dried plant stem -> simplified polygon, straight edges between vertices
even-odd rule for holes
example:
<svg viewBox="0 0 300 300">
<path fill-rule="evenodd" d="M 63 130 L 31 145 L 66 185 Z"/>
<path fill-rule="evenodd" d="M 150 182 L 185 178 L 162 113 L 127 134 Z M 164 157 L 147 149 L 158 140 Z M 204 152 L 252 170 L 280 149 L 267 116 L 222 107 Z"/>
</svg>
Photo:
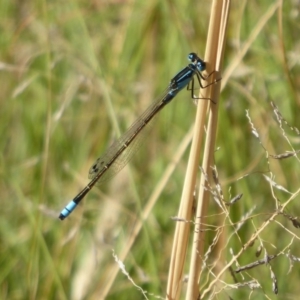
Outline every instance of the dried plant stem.
<svg viewBox="0 0 300 300">
<path fill-rule="evenodd" d="M 205 174 L 210 178 L 212 173 L 213 159 L 215 148 L 215 141 L 217 128 L 218 114 L 218 101 L 221 84 L 215 84 L 209 89 L 203 92 L 208 94 L 204 96 L 210 98 L 216 103 L 210 105 L 209 117 L 207 131 L 202 167 L 204 172 L 201 177 L 199 188 L 199 194 L 197 206 L 196 221 L 192 247 L 192 255 L 190 264 L 188 284 L 186 299 L 197 299 L 201 293 L 199 290 L 199 277 L 202 266 L 202 260 L 204 256 L 203 252 L 204 252 L 203 242 L 205 241 L 205 231 L 203 229 L 203 223 L 201 222 L 207 214 L 207 210 L 209 198 L 209 191 L 205 188 L 208 184 Z M 229 12 L 230 0 L 225 0 L 223 1 L 214 1 L 213 6 L 209 29 L 205 60 L 211 63 L 211 68 L 220 72 L 221 66 L 223 59 L 225 36 Z"/>
<path fill-rule="evenodd" d="M 207 136 L 203 162 L 204 173 L 208 174 L 213 156 L 217 124 L 218 101 L 218 97 L 220 90 L 220 81 L 202 90 L 200 97 L 212 99 L 214 101 L 198 101 L 198 105 L 193 142 L 192 143 L 190 156 L 179 210 L 178 217 L 183 219 L 190 220 L 192 211 L 193 196 L 197 173 L 199 170 L 198 165 L 200 156 L 207 110 L 209 105 L 209 120 L 207 130 Z M 224 36 L 225 34 L 230 0 L 221 1 L 215 0 L 212 5 L 212 15 L 209 28 L 207 47 L 205 58 L 208 74 L 215 71 L 210 77 L 211 83 L 218 78 L 222 59 Z M 167 299 L 179 299 L 182 284 L 183 272 L 190 230 L 190 223 L 177 222 L 176 227 L 171 258 L 167 290 Z M 198 265 L 192 268 L 189 278 L 189 282 L 187 295 L 187 299 L 197 299 L 199 293 L 198 288 L 198 280 L 201 264 L 198 251 L 202 246 L 197 243 L 203 239 L 195 234 L 194 238 L 193 251 L 191 264 L 196 263 Z M 197 221 L 206 212 L 207 202 L 207 194 L 203 188 L 201 188 L 198 202 Z M 201 186 L 206 184 L 204 177 L 201 180 Z"/>
</svg>

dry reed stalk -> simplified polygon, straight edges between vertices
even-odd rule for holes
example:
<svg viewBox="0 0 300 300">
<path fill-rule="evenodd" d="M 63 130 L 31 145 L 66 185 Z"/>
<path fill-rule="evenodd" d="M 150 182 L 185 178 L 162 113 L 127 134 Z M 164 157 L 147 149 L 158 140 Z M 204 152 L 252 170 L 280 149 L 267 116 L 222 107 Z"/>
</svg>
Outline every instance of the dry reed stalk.
<svg viewBox="0 0 300 300">
<path fill-rule="evenodd" d="M 220 80 L 216 83 L 200 91 L 201 93 L 200 97 L 212 99 L 214 101 L 198 101 L 198 105 L 195 126 L 195 130 L 184 185 L 178 217 L 185 220 L 191 220 L 193 200 L 193 196 L 197 173 L 199 169 L 198 166 L 201 150 L 202 141 L 204 136 L 204 126 L 208 110 L 209 119 L 208 122 L 205 147 L 202 166 L 205 174 L 211 174 L 211 169 L 213 158 L 216 133 L 217 124 L 218 98 L 220 91 Z M 215 0 L 212 4 L 212 10 L 209 28 L 205 60 L 207 63 L 207 73 L 211 74 L 209 82 L 213 82 L 220 77 L 220 66 L 222 62 L 225 35 L 229 9 L 230 0 Z M 190 223 L 186 222 L 178 222 L 176 227 L 171 258 L 167 290 L 167 299 L 179 299 L 182 285 L 183 271 L 188 244 L 190 229 Z M 201 225 L 198 221 L 195 230 L 187 293 L 185 299 L 197 299 L 199 295 L 198 281 L 201 267 L 201 257 L 203 250 L 204 232 L 201 232 Z M 203 175 L 200 184 L 200 189 L 197 209 L 196 220 L 200 220 L 206 214 L 208 202 L 208 193 L 204 187 L 208 183 Z"/>
</svg>

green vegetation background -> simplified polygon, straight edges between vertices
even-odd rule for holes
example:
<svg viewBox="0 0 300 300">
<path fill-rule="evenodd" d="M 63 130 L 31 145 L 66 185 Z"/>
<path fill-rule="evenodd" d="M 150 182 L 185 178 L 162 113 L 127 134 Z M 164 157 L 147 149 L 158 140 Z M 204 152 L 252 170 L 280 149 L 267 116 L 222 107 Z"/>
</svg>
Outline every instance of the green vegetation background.
<svg viewBox="0 0 300 300">
<path fill-rule="evenodd" d="M 140 113 L 163 92 L 171 78 L 187 64 L 187 54 L 192 51 L 203 57 L 210 14 L 210 1 L 79 1 L 15 1 L 1 0 L 0 5 L 0 79 L 1 85 L 0 134 L 0 299 L 100 299 L 112 271 L 116 266 L 111 250 L 120 255 L 151 193 L 161 181 L 165 169 L 170 165 L 180 144 L 193 124 L 196 108 L 187 92 L 183 91 L 160 114 L 133 161 L 113 179 L 92 190 L 78 209 L 63 223 L 56 218 L 64 205 L 81 190 L 88 181 L 87 174 L 92 163 L 120 133 L 125 131 Z M 246 223 L 240 234 L 243 242 L 247 241 L 256 228 L 276 208 L 269 184 L 261 174 L 271 169 L 277 183 L 294 193 L 299 187 L 299 161 L 295 158 L 282 161 L 266 160 L 266 153 L 253 134 L 244 110 L 248 110 L 264 145 L 270 154 L 279 154 L 291 149 L 275 120 L 270 101 L 274 101 L 290 125 L 300 128 L 299 110 L 300 60 L 300 12 L 298 1 L 284 1 L 282 8 L 283 36 L 279 32 L 278 11 L 268 19 L 242 60 L 237 66 L 221 94 L 217 148 L 215 159 L 226 200 L 238 193 L 244 193 L 242 200 L 231 209 L 231 219 L 236 222 L 253 209 L 253 219 Z M 175 223 L 169 218 L 177 214 L 188 156 L 188 148 L 165 187 L 124 262 L 126 269 L 136 284 L 154 295 L 164 297 Z M 232 0 L 224 64 L 224 72 L 231 66 L 263 16 L 274 3 Z M 257 299 L 296 299 L 300 292 L 299 281 L 299 262 L 289 274 L 289 260 L 283 255 L 272 266 L 278 280 L 279 296 L 274 296 L 268 267 L 264 266 L 251 270 L 245 279 L 238 277 L 240 281 L 256 278 L 263 288 L 251 294 Z M 291 252 L 297 256 L 299 245 L 298 231 L 284 217 L 268 227 L 262 237 L 270 254 L 278 253 L 291 242 Z M 109 290 L 107 299 L 143 299 L 141 292 L 120 271 Z M 247 298 L 252 292 L 246 287 L 240 290 L 227 289 L 219 295 L 222 300 L 230 295 L 235 299 Z M 237 252 L 243 244 L 237 239 L 230 239 L 224 255 L 230 259 L 230 248 Z M 299 136 L 286 126 L 286 134 L 296 150 L 299 143 Z M 256 260 L 254 248 L 248 250 L 239 263 L 246 264 Z M 299 206 L 297 198 L 289 208 L 289 214 L 299 215 Z M 219 214 L 217 203 L 210 201 L 210 214 Z M 286 192 L 275 191 L 278 198 L 283 201 L 290 197 Z M 223 280 L 228 283 L 235 283 L 228 272 Z M 209 246 L 214 236 L 213 231 L 205 242 Z M 214 262 L 217 256 L 212 252 L 209 262 Z M 287 232 L 279 224 L 286 226 L 295 236 Z M 210 221 L 217 226 L 217 215 Z M 239 177 L 249 173 L 248 177 L 238 181 Z"/>
</svg>

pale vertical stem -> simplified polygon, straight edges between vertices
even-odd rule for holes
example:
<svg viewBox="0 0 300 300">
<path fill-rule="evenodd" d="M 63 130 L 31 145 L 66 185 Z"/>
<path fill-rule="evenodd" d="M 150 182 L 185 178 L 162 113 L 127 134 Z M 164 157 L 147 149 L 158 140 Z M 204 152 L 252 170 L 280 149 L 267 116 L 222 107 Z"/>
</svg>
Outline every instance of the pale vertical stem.
<svg viewBox="0 0 300 300">
<path fill-rule="evenodd" d="M 180 206 L 178 214 L 178 217 L 186 220 L 190 220 L 191 216 L 193 201 L 193 196 L 196 180 L 197 173 L 199 170 L 198 166 L 201 150 L 202 141 L 204 134 L 204 126 L 208 105 L 212 102 L 203 100 L 199 100 L 198 103 L 194 135 L 186 174 Z M 171 257 L 167 290 L 167 299 L 179 299 L 182 283 L 183 271 L 187 249 L 190 230 L 190 223 L 178 222 L 176 226 Z M 219 29 L 214 25 L 215 21 L 210 23 L 210 33 L 206 53 L 205 60 L 207 63 L 208 74 L 213 70 L 218 71 L 220 70 L 216 66 L 216 58 L 221 56 L 221 51 L 217 56 L 217 51 L 219 51 L 218 45 L 223 43 L 219 41 Z M 220 84 L 217 83 L 208 88 L 201 90 L 200 98 L 209 98 L 216 102 L 218 93 L 210 91 L 220 89 Z M 212 8 L 213 16 L 212 20 L 222 16 L 221 15 L 219 7 L 223 7 L 223 2 L 227 3 L 230 1 L 214 1 Z M 210 115 L 216 115 L 217 111 L 217 104 L 213 104 L 210 110 Z M 208 82 L 213 82 L 218 74 L 217 71 L 211 75 Z M 222 61 L 218 58 L 218 65 Z M 215 137 L 215 132 L 211 134 Z M 197 298 L 188 298 L 192 300 Z"/>
<path fill-rule="evenodd" d="M 212 99 L 209 111 L 209 117 L 202 166 L 204 174 L 202 174 L 199 186 L 199 193 L 196 216 L 196 223 L 194 233 L 192 248 L 192 253 L 189 272 L 188 285 L 186 299 L 197 299 L 201 293 L 199 290 L 199 277 L 201 269 L 204 249 L 203 244 L 205 240 L 205 232 L 203 229 L 202 221 L 207 214 L 208 200 L 210 195 L 206 188 L 208 184 L 207 179 L 210 180 L 212 171 L 216 135 L 218 115 L 218 100 L 220 92 L 221 83 L 220 81 L 210 87 L 202 91 L 203 96 Z M 222 60 L 223 62 L 224 44 L 225 36 L 229 11 L 230 0 L 214 0 L 212 7 L 212 11 L 209 28 L 207 44 L 206 50 L 205 61 L 209 62 L 209 70 L 214 70 L 218 71 L 218 76 L 220 76 Z"/>
<path fill-rule="evenodd" d="M 199 128 L 198 134 L 194 136 L 193 142 L 191 147 L 190 158 L 188 164 L 179 211 L 178 216 L 179 217 L 190 221 L 193 201 L 193 195 L 196 181 L 196 177 L 198 170 L 198 165 L 201 146 L 201 142 L 204 131 L 204 124 L 208 101 L 201 101 L 198 106 L 198 111 L 202 112 L 196 120 L 195 128 Z M 167 299 L 178 299 L 180 294 L 182 281 L 183 270 L 188 242 L 189 233 L 190 229 L 190 225 L 187 223 L 178 222 L 176 226 L 171 257 L 168 282 L 167 291 Z"/>
</svg>

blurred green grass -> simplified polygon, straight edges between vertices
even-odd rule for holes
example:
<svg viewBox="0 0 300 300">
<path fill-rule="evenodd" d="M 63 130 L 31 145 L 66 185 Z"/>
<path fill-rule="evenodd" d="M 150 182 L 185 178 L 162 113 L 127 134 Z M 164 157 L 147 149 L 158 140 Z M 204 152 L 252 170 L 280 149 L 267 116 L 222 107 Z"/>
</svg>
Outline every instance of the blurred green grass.
<svg viewBox="0 0 300 300">
<path fill-rule="evenodd" d="M 148 198 L 157 185 L 186 133 L 193 124 L 195 109 L 188 92 L 182 92 L 161 114 L 136 158 L 112 180 L 91 191 L 84 203 L 63 223 L 56 218 L 60 210 L 88 182 L 87 173 L 92 163 L 119 134 L 124 131 L 145 108 L 163 91 L 174 74 L 187 64 L 187 54 L 193 50 L 203 57 L 210 10 L 210 1 L 177 1 L 172 2 L 120 1 L 77 1 L 61 2 L 1 1 L 1 66 L 0 73 L 1 87 L 0 133 L 1 156 L 0 265 L 1 299 L 100 299 L 115 264 L 111 250 L 121 254 Z M 273 100 L 289 123 L 300 128 L 300 121 L 298 117 L 300 72 L 299 63 L 299 8 L 296 1 L 285 1 L 283 7 L 283 40 L 279 35 L 277 13 L 270 18 L 235 71 L 221 95 L 218 136 L 215 158 L 225 195 L 243 193 L 243 200 L 231 210 L 233 220 L 237 221 L 256 205 L 255 214 L 262 214 L 253 221 L 256 227 L 275 209 L 269 185 L 260 174 L 271 169 L 276 177 L 277 182 L 295 193 L 299 186 L 298 160 L 294 159 L 283 161 L 266 160 L 264 151 L 252 134 L 244 110 L 248 110 L 266 148 L 278 154 L 291 149 L 275 121 L 269 101 Z M 169 218 L 177 214 L 188 154 L 188 150 L 178 165 L 124 262 L 130 275 L 139 286 L 153 294 L 164 296 L 175 223 Z M 253 1 L 232 1 L 224 66 L 224 71 L 229 66 L 270 4 Z M 287 277 L 288 261 L 283 258 L 272 265 L 278 277 L 279 291 L 278 299 L 295 299 L 299 293 L 299 269 L 296 265 Z M 142 299 L 140 293 L 120 271 L 109 291 L 107 299 Z M 275 224 L 267 229 L 264 236 L 270 246 L 269 250 L 278 252 L 290 242 L 292 237 Z M 272 298 L 270 277 L 266 267 L 263 271 L 255 269 L 248 273 L 259 280 L 266 292 Z M 250 221 L 245 225 L 240 234 L 246 241 L 255 229 Z M 247 289 L 231 292 L 234 298 L 242 298 L 251 293 Z M 289 138 L 296 149 L 300 139 L 286 127 Z M 242 246 L 238 240 L 232 240 L 230 246 L 236 251 Z M 299 207 L 295 203 L 289 208 L 293 215 L 299 215 Z M 256 299 L 266 299 L 262 291 L 254 291 Z M 211 214 L 217 213 L 218 209 L 212 200 L 210 206 Z M 237 177 L 249 172 L 254 173 L 238 182 Z M 250 249 L 244 263 L 254 260 Z M 282 201 L 287 197 L 283 192 L 275 192 Z M 295 256 L 297 240 L 290 247 Z M 288 220 L 281 219 L 282 224 L 289 226 Z M 229 283 L 232 277 L 228 274 L 226 279 Z M 282 58 L 286 54 L 288 65 Z M 211 218 L 212 224 L 217 223 L 215 218 Z"/>
</svg>

